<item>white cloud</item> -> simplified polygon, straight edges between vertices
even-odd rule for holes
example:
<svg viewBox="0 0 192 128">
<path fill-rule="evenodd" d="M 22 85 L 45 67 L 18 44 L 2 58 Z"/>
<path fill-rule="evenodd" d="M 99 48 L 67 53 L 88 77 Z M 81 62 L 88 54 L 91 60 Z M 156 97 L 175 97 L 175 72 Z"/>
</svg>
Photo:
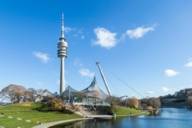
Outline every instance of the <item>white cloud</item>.
<svg viewBox="0 0 192 128">
<path fill-rule="evenodd" d="M 173 77 L 179 74 L 179 72 L 178 72 L 173 69 L 166 69 L 164 72 L 164 74 L 168 77 Z"/>
<path fill-rule="evenodd" d="M 167 87 L 163 86 L 162 88 L 161 86 L 161 90 L 164 92 L 169 92 L 171 90 Z"/>
<path fill-rule="evenodd" d="M 65 34 L 66 33 L 70 32 L 74 30 L 74 28 L 68 27 L 65 26 L 64 29 Z"/>
<path fill-rule="evenodd" d="M 85 39 L 85 36 L 82 28 L 78 29 L 80 28 L 68 27 L 68 26 L 64 28 L 64 32 L 67 34 L 71 33 L 69 34 L 73 36 L 73 37 L 77 37 L 81 39 Z"/>
<path fill-rule="evenodd" d="M 43 52 L 34 52 L 33 55 L 42 62 L 45 63 L 47 63 L 50 59 L 48 54 Z"/>
<path fill-rule="evenodd" d="M 96 35 L 96 39 L 97 38 L 94 44 L 99 45 L 102 47 L 109 49 L 113 47 L 117 44 L 116 33 L 111 32 L 108 30 L 104 28 L 100 27 L 96 28 L 95 27 L 94 31 Z"/>
<path fill-rule="evenodd" d="M 79 58 L 75 58 L 73 62 L 73 65 L 76 67 L 82 67 L 83 65 L 83 64 Z"/>
<path fill-rule="evenodd" d="M 149 32 L 154 31 L 155 30 L 155 26 L 154 25 L 150 27 L 143 27 L 145 26 L 138 27 L 134 29 L 131 29 L 127 30 L 125 34 L 124 33 L 124 37 L 126 35 L 131 39 L 137 39 L 141 38 L 146 34 Z"/>
<path fill-rule="evenodd" d="M 145 93 L 150 94 L 154 94 L 156 92 L 152 91 L 148 91 Z"/>
<path fill-rule="evenodd" d="M 190 61 L 186 63 L 185 66 L 186 67 L 190 67 L 191 69 L 192 65 L 192 61 Z"/>
<path fill-rule="evenodd" d="M 192 58 L 190 58 L 189 57 L 188 62 L 183 66 L 191 68 L 192 66 Z"/>
<path fill-rule="evenodd" d="M 83 68 L 79 70 L 80 75 L 84 77 L 93 77 L 95 75 L 93 71 L 92 73 L 89 69 Z"/>
</svg>

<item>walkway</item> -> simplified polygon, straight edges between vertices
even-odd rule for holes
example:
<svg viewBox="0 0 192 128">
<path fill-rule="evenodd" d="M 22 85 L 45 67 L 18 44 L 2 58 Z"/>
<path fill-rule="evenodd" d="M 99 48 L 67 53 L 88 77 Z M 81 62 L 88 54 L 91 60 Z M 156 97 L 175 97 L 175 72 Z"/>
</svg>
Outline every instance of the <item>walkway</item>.
<svg viewBox="0 0 192 128">
<path fill-rule="evenodd" d="M 76 119 L 67 120 L 57 121 L 53 122 L 45 123 L 32 127 L 33 128 L 49 128 L 49 127 L 61 124 L 73 122 L 85 120 L 90 118 L 78 118 Z"/>
<path fill-rule="evenodd" d="M 111 115 L 87 115 L 87 118 L 98 119 L 112 119 L 114 117 Z"/>
</svg>

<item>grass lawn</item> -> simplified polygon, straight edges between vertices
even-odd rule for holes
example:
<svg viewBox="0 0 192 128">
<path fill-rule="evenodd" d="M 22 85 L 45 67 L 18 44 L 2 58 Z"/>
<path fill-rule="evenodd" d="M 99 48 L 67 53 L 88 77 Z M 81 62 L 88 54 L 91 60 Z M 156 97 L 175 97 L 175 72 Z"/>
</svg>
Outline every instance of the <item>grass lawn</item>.
<svg viewBox="0 0 192 128">
<path fill-rule="evenodd" d="M 119 106 L 115 108 L 114 111 L 115 112 L 117 116 L 121 116 L 125 115 L 123 116 L 136 115 L 140 115 L 146 113 L 144 112 L 143 111 L 132 108 L 125 107 Z"/>
<path fill-rule="evenodd" d="M 80 116 L 73 114 L 68 114 L 57 112 L 40 112 L 33 109 L 37 106 L 35 104 L 27 103 L 24 104 L 16 104 L 12 105 L 0 106 L 0 128 L 2 127 L 7 128 L 31 128 L 31 127 L 40 123 L 42 123 L 54 121 L 65 120 L 69 119 L 80 118 Z"/>
</svg>

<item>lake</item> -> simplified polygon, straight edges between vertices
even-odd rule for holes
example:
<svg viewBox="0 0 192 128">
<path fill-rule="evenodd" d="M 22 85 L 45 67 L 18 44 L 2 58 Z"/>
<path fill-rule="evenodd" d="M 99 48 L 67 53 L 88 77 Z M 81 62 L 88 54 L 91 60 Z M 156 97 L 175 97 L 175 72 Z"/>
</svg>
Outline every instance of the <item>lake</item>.
<svg viewBox="0 0 192 128">
<path fill-rule="evenodd" d="M 188 109 L 166 108 L 162 108 L 161 111 L 160 115 L 156 116 L 147 116 L 131 117 L 127 117 L 119 118 L 115 120 L 89 120 L 77 122 L 74 123 L 57 126 L 53 127 L 56 128 L 192 128 L 192 111 L 186 110 Z"/>
</svg>

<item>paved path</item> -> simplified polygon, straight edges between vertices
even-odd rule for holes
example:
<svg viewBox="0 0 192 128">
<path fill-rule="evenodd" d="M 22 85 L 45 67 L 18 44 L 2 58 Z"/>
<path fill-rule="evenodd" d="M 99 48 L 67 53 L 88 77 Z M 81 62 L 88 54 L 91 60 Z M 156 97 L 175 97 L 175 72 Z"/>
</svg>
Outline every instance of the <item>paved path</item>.
<svg viewBox="0 0 192 128">
<path fill-rule="evenodd" d="M 33 128 L 49 128 L 49 127 L 61 124 L 73 122 L 84 120 L 88 119 L 90 118 L 79 118 L 75 119 L 67 120 L 59 121 L 51 122 L 42 124 L 32 127 Z"/>
<path fill-rule="evenodd" d="M 111 115 L 87 115 L 88 118 L 92 118 L 93 120 L 93 118 L 100 119 L 112 119 L 114 117 Z"/>
</svg>

